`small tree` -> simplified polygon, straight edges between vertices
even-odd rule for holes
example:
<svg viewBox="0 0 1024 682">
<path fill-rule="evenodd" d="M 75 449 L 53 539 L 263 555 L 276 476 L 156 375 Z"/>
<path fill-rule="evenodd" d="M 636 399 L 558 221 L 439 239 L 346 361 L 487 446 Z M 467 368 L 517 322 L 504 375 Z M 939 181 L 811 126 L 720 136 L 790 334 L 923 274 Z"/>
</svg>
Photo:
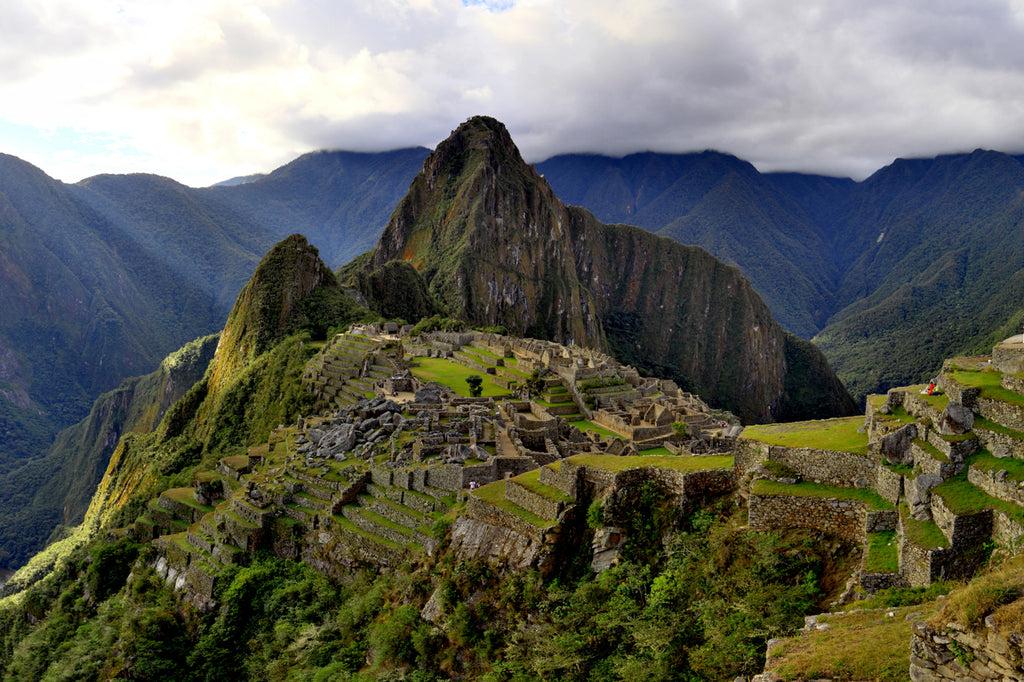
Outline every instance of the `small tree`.
<svg viewBox="0 0 1024 682">
<path fill-rule="evenodd" d="M 677 421 L 670 424 L 678 441 L 682 441 L 689 435 L 687 423 L 683 421 Z"/>
<path fill-rule="evenodd" d="M 524 386 L 527 398 L 539 396 L 543 387 L 543 381 L 541 378 L 541 373 L 539 369 L 535 369 L 529 377 L 525 379 L 525 386 Z"/>
<path fill-rule="evenodd" d="M 470 375 L 465 380 L 469 387 L 471 397 L 479 397 L 482 393 L 482 385 L 483 379 L 478 375 Z"/>
</svg>

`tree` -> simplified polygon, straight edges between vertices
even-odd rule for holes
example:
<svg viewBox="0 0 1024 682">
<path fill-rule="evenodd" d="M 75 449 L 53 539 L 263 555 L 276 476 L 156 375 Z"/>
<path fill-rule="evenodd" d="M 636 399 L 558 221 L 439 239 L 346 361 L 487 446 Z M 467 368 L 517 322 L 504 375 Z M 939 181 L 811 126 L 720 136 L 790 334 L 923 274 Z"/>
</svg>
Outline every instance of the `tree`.
<svg viewBox="0 0 1024 682">
<path fill-rule="evenodd" d="M 682 421 L 677 421 L 670 424 L 673 430 L 678 441 L 682 441 L 689 435 L 687 422 Z"/>
<path fill-rule="evenodd" d="M 482 393 L 482 387 L 483 379 L 478 375 L 470 375 L 465 380 L 469 387 L 471 397 L 479 397 Z"/>
</svg>

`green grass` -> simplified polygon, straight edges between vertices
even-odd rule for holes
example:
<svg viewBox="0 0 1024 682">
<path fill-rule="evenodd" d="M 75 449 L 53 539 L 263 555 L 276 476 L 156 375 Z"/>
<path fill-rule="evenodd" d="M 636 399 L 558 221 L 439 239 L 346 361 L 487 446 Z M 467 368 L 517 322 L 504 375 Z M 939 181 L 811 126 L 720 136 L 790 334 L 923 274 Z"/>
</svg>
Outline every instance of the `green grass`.
<svg viewBox="0 0 1024 682">
<path fill-rule="evenodd" d="M 1010 429 L 979 415 L 975 415 L 974 424 L 974 429 L 982 429 L 1010 436 L 1019 440 L 1024 440 L 1024 433 Z"/>
<path fill-rule="evenodd" d="M 847 452 L 854 454 L 868 454 L 868 436 L 857 431 L 864 424 L 864 416 L 777 424 L 768 424 L 749 426 L 743 431 L 741 438 L 763 442 L 772 445 L 796 448 L 802 447 Z"/>
<path fill-rule="evenodd" d="M 895 573 L 899 570 L 895 531 L 869 532 L 867 548 L 864 564 L 865 571 L 872 573 Z"/>
<path fill-rule="evenodd" d="M 569 503 L 573 502 L 573 499 L 561 491 L 545 484 L 539 482 L 540 469 L 536 469 L 514 477 L 512 480 L 533 492 L 548 499 Z"/>
<path fill-rule="evenodd" d="M 773 659 L 779 662 L 774 668 L 783 680 L 806 680 L 823 678 L 841 680 L 871 680 L 875 682 L 905 682 L 907 678 L 907 643 L 910 639 L 914 621 L 931 615 L 937 610 L 939 602 L 933 601 L 924 604 L 884 610 L 858 610 L 841 614 L 824 614 L 818 617 L 818 622 L 828 624 L 830 628 L 786 639 L 773 653 Z M 910 613 L 921 615 L 910 619 Z"/>
<path fill-rule="evenodd" d="M 872 491 L 865 489 L 829 486 L 810 482 L 801 482 L 794 484 L 784 484 L 764 479 L 760 479 L 753 482 L 751 492 L 758 495 L 781 495 L 797 497 L 830 498 L 858 501 L 864 503 L 870 508 L 876 510 L 891 510 L 895 509 L 894 505 Z"/>
<path fill-rule="evenodd" d="M 967 459 L 967 463 L 973 467 L 985 472 L 1003 470 L 1007 471 L 1007 479 L 1015 481 L 1024 481 L 1024 462 L 1011 457 L 1001 458 L 996 457 L 986 450 L 978 450 Z"/>
<path fill-rule="evenodd" d="M 900 510 L 904 532 L 908 541 L 920 547 L 929 549 L 938 547 L 943 548 L 949 548 L 949 542 L 937 525 L 932 521 L 919 521 L 912 518 L 905 504 L 902 504 Z"/>
<path fill-rule="evenodd" d="M 442 358 L 433 358 L 421 357 L 416 359 L 420 366 L 411 368 L 412 374 L 424 381 L 435 381 L 449 387 L 460 396 L 469 397 L 469 387 L 465 380 L 472 375 L 477 375 L 483 377 L 482 390 L 482 396 L 507 396 L 509 391 L 494 384 L 488 375 Z"/>
<path fill-rule="evenodd" d="M 591 431 L 596 433 L 602 437 L 625 438 L 624 434 L 617 433 L 588 420 L 579 420 L 568 422 L 572 425 L 583 431 Z"/>
<path fill-rule="evenodd" d="M 699 456 L 662 456 L 658 455 L 648 456 L 623 456 L 584 454 L 574 456 L 568 459 L 572 464 L 589 466 L 613 472 L 620 472 L 630 469 L 650 467 L 675 470 L 684 472 L 701 471 L 713 469 L 731 468 L 734 464 L 733 455 Z"/>
<path fill-rule="evenodd" d="M 504 499 L 505 484 L 503 480 L 488 484 L 477 489 L 470 494 L 495 507 L 502 509 L 515 515 L 534 526 L 544 529 L 552 527 L 556 520 L 546 520 Z"/>
<path fill-rule="evenodd" d="M 945 463 L 949 462 L 948 456 L 943 453 L 926 441 L 922 439 L 914 439 L 912 443 L 924 451 L 935 460 Z"/>
<path fill-rule="evenodd" d="M 975 370 L 957 369 L 949 373 L 952 378 L 963 386 L 980 389 L 979 397 L 1005 402 L 1020 407 L 1024 407 L 1024 396 L 1003 388 L 1000 384 L 1002 374 L 994 370 Z"/>
<path fill-rule="evenodd" d="M 934 488 L 932 494 L 940 496 L 947 506 L 954 514 L 963 515 L 976 513 L 989 509 L 1000 510 L 1019 523 L 1024 523 L 1024 508 L 991 496 L 971 484 L 964 473 L 945 481 Z"/>
<path fill-rule="evenodd" d="M 641 451 L 644 456 L 676 456 L 676 454 L 672 452 L 665 447 L 664 446 L 643 450 Z"/>
</svg>

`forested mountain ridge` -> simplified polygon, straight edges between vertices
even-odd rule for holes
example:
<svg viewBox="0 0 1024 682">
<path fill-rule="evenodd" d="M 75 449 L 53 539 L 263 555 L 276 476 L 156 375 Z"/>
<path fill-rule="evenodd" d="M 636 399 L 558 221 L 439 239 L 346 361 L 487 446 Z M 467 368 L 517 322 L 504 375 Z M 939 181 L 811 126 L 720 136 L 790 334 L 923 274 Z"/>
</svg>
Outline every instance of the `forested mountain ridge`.
<svg viewBox="0 0 1024 682">
<path fill-rule="evenodd" d="M 764 304 L 737 269 L 725 265 L 700 248 L 683 245 L 635 227 L 599 223 L 587 210 L 565 207 L 539 174 L 524 162 L 504 126 L 493 118 L 475 117 L 462 125 L 430 155 L 369 256 L 357 265 L 354 280 L 371 300 L 375 289 L 365 284 L 388 268 L 424 285 L 403 285 L 402 289 L 428 290 L 435 308 L 479 326 L 501 325 L 516 334 L 605 349 L 642 370 L 668 374 L 689 389 L 749 420 L 777 420 L 782 414 L 820 417 L 851 413 L 856 408 L 824 361 L 803 363 L 805 374 L 794 384 L 789 371 L 799 339 L 785 335 Z M 819 387 L 811 400 L 802 385 Z M 397 314 L 378 305 L 381 314 Z"/>
</svg>

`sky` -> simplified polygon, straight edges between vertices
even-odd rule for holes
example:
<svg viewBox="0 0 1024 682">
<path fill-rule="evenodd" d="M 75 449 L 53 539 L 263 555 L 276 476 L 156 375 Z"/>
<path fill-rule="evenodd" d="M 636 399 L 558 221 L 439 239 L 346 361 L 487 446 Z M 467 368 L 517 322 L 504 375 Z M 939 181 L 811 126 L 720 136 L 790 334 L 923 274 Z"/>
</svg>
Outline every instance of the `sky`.
<svg viewBox="0 0 1024 682">
<path fill-rule="evenodd" d="M 127 0 L 3 0 L 0 9 L 0 151 L 20 157 L 66 183 L 101 173 L 150 172 L 194 186 L 271 170 L 312 149 L 379 151 L 418 145 L 432 148 L 470 115 L 486 114 L 504 121 L 527 161 L 538 162 L 560 153 L 686 152 L 713 149 L 737 155 L 764 171 L 789 170 L 863 178 L 899 157 L 919 157 L 984 148 L 1024 152 L 1024 0 Z"/>
</svg>

